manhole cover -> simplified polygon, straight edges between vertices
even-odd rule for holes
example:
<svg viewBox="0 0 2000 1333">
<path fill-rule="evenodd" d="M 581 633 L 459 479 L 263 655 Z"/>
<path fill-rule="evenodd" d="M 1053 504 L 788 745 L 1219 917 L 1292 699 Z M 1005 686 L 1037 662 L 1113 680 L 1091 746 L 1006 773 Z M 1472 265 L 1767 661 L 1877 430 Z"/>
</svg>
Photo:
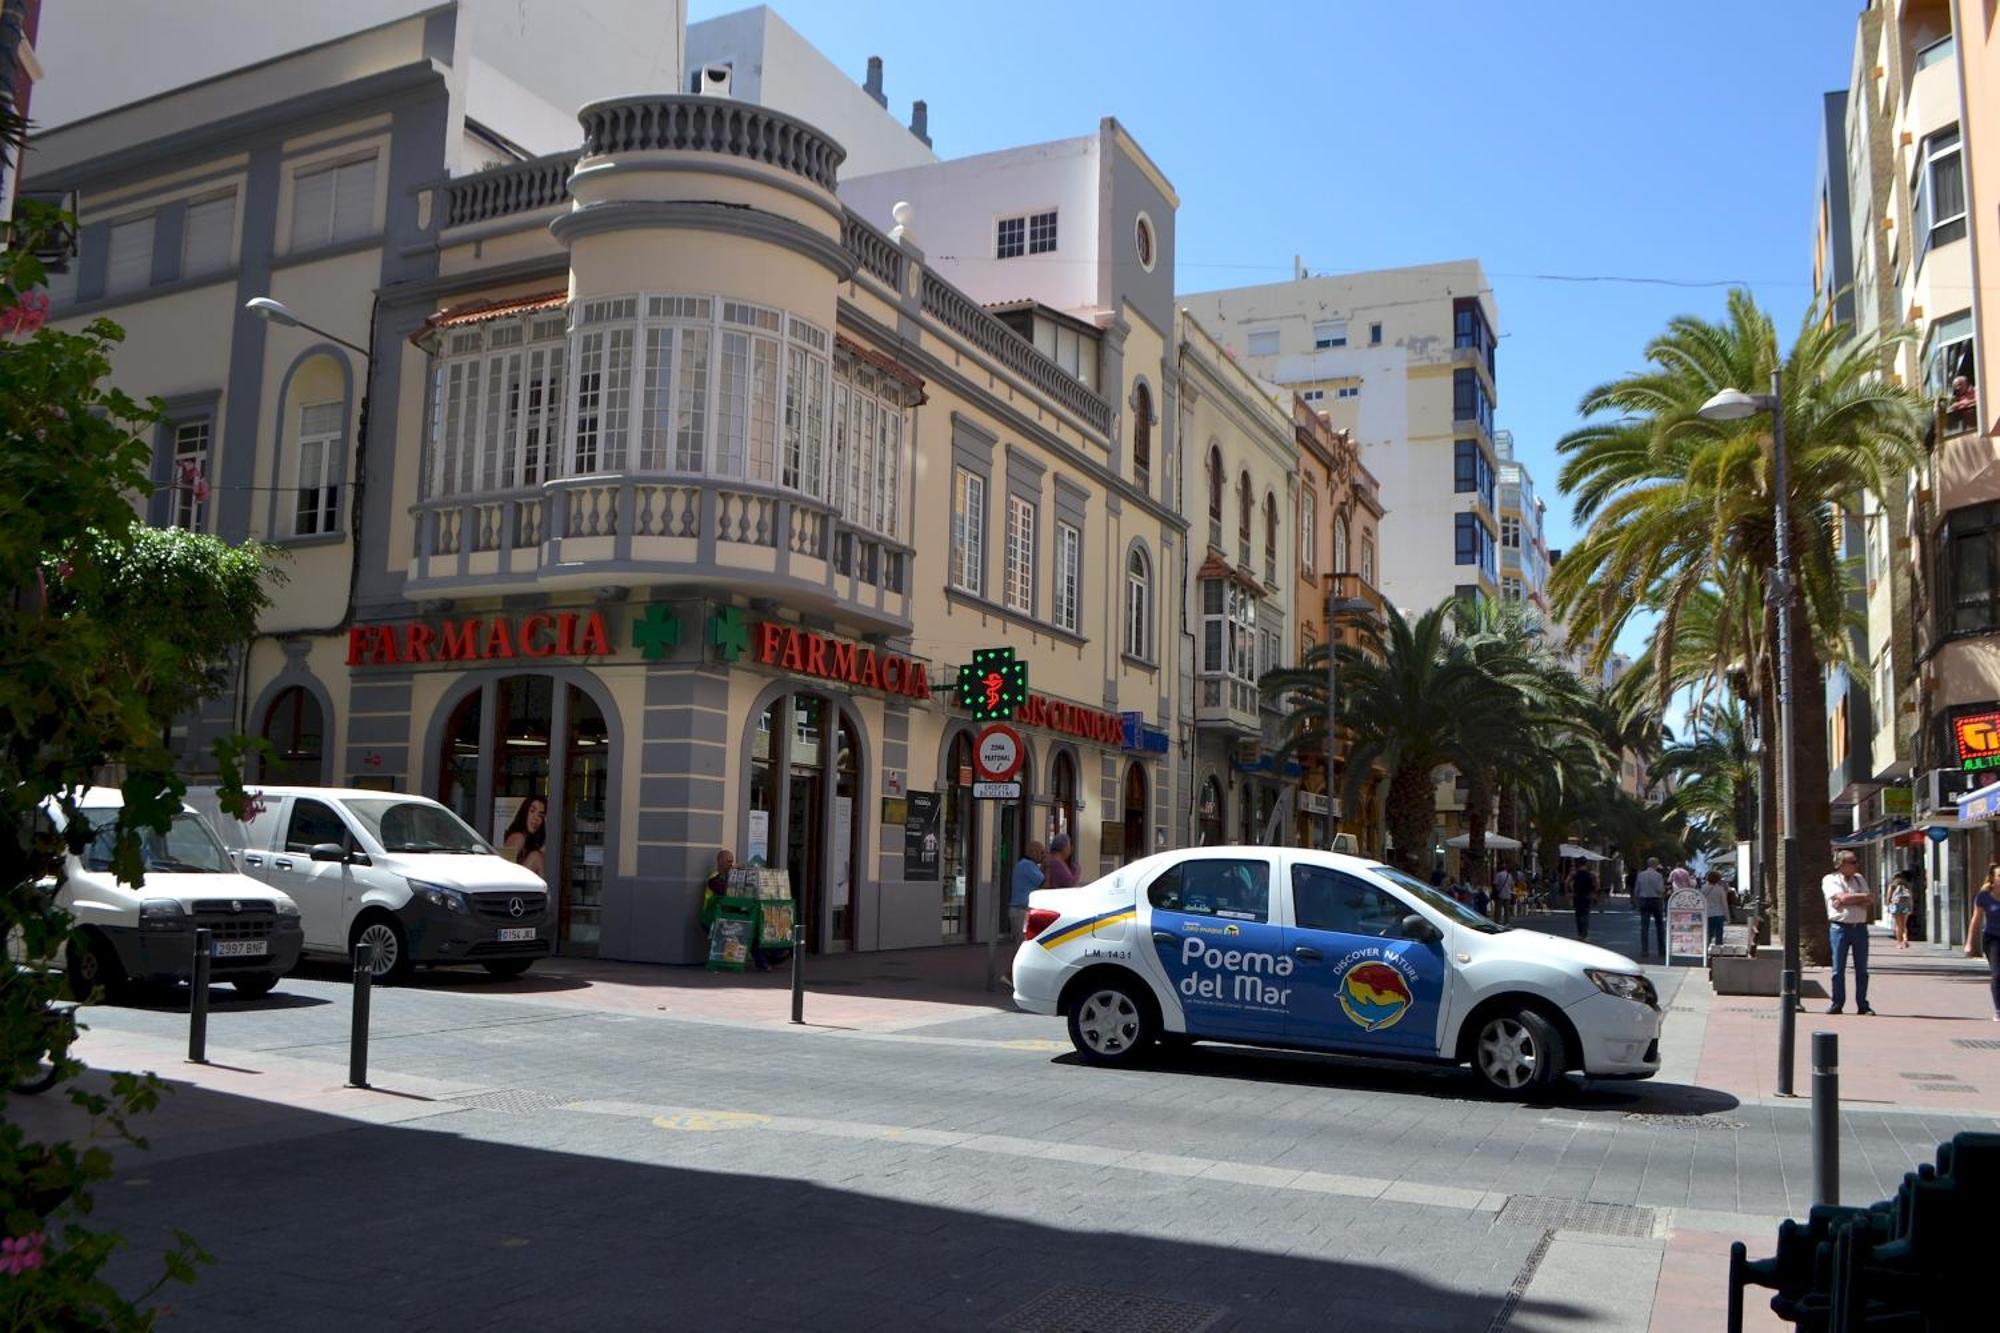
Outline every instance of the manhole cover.
<svg viewBox="0 0 2000 1333">
<path fill-rule="evenodd" d="M 1636 1206 L 1518 1194 L 1511 1196 L 1499 1215 L 1499 1222 L 1528 1227 L 1650 1239 L 1654 1230 L 1653 1209 Z"/>
<path fill-rule="evenodd" d="M 577 1099 L 528 1090 L 502 1090 L 467 1095 L 445 1099 L 467 1107 L 514 1114 L 534 1114 L 566 1107 Z"/>
<path fill-rule="evenodd" d="M 1628 1112 L 1622 1117 L 1625 1122 L 1663 1128 L 1684 1128 L 1696 1130 L 1713 1129 L 1734 1131 L 1744 1129 L 1744 1122 L 1717 1116 L 1701 1116 L 1697 1115 L 1677 1116 L 1653 1113 Z"/>
<path fill-rule="evenodd" d="M 1985 1050 L 2000 1050 L 2000 1040 L 1987 1039 L 1954 1038 L 1952 1043 L 1962 1048 Z"/>
<path fill-rule="evenodd" d="M 994 1327 L 1024 1333 L 1198 1333 L 1211 1327 L 1225 1312 L 1224 1308 L 1191 1304 L 1107 1288 L 1064 1285 L 1046 1289 L 1026 1304 L 995 1323 Z"/>
<path fill-rule="evenodd" d="M 1977 1093 L 1978 1089 L 1959 1083 L 1923 1082 L 1912 1085 L 1918 1090 L 1930 1092 L 1972 1094 Z"/>
</svg>

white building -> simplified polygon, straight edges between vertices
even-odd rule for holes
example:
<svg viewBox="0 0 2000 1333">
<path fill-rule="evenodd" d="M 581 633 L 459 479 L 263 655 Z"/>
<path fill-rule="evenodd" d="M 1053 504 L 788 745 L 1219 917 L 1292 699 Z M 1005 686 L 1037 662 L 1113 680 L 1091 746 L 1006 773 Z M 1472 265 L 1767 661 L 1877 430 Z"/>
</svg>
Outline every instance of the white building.
<svg viewBox="0 0 2000 1333">
<path fill-rule="evenodd" d="M 1546 536 L 1546 503 L 1538 496 L 1530 470 L 1515 457 L 1512 431 L 1502 430 L 1495 432 L 1495 447 L 1499 459 L 1500 593 L 1502 599 L 1525 602 L 1534 607 L 1546 624 L 1551 619 L 1548 586 L 1550 562 Z"/>
</svg>

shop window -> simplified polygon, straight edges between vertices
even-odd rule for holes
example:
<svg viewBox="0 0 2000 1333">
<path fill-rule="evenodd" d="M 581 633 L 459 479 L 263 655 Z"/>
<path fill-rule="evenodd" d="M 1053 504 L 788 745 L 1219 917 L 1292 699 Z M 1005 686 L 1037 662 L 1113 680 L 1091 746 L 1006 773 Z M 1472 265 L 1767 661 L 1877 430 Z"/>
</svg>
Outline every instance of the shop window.
<svg viewBox="0 0 2000 1333">
<path fill-rule="evenodd" d="M 938 777 L 944 803 L 943 821 L 941 938 L 945 943 L 961 942 L 969 938 L 968 879 L 978 861 L 981 804 L 973 799 L 974 762 L 971 734 L 962 730 L 953 738 L 948 751 L 945 772 Z"/>
<path fill-rule="evenodd" d="M 262 760 L 260 775 L 262 781 L 278 785 L 317 785 L 324 781 L 324 713 L 316 697 L 304 688 L 295 686 L 282 690 L 265 714 L 261 736 L 272 746 L 272 753 Z"/>
<path fill-rule="evenodd" d="M 1123 789 L 1123 857 L 1126 864 L 1148 855 L 1148 805 L 1150 786 L 1145 768 L 1136 762 L 1127 766 Z"/>
<path fill-rule="evenodd" d="M 1052 762 L 1050 786 L 1051 808 L 1049 832 L 1051 839 L 1058 834 L 1067 834 L 1071 839 L 1070 861 L 1074 865 L 1080 854 L 1077 842 L 1078 783 L 1074 758 L 1067 750 L 1056 752 Z"/>
</svg>

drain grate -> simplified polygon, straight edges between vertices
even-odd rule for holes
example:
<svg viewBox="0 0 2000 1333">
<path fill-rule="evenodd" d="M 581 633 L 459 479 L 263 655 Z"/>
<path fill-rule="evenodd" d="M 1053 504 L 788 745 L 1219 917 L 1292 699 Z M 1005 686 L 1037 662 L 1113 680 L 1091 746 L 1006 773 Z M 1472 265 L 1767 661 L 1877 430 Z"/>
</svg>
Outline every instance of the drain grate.
<svg viewBox="0 0 2000 1333">
<path fill-rule="evenodd" d="M 1108 1288 L 1068 1285 L 1047 1288 L 1020 1308 L 996 1322 L 992 1327 L 1020 1333 L 1199 1333 L 1212 1327 L 1227 1311 L 1222 1307 L 1197 1305 Z"/>
<path fill-rule="evenodd" d="M 1956 1082 L 1926 1082 L 1913 1084 L 1914 1089 L 1929 1092 L 1976 1094 L 1979 1089 Z"/>
<path fill-rule="evenodd" d="M 1653 1209 L 1637 1206 L 1517 1194 L 1511 1196 L 1497 1218 L 1502 1223 L 1537 1228 L 1649 1239 L 1654 1233 L 1655 1215 Z"/>
<path fill-rule="evenodd" d="M 1987 1039 L 1953 1038 L 1953 1044 L 1962 1048 L 1984 1050 L 2000 1050 L 2000 1040 Z"/>
<path fill-rule="evenodd" d="M 1913 1081 L 1952 1082 L 1958 1082 L 1957 1076 L 1947 1073 L 1900 1072 L 1899 1077 Z"/>
<path fill-rule="evenodd" d="M 1745 1127 L 1743 1122 L 1718 1116 L 1694 1115 L 1678 1116 L 1654 1113 L 1628 1112 L 1623 1115 L 1623 1120 L 1629 1123 L 1661 1128 L 1684 1128 L 1694 1130 L 1716 1130 L 1739 1131 Z"/>
<path fill-rule="evenodd" d="M 471 1094 L 445 1099 L 466 1107 L 515 1114 L 533 1114 L 565 1108 L 577 1099 L 528 1090 L 514 1089 Z"/>
</svg>

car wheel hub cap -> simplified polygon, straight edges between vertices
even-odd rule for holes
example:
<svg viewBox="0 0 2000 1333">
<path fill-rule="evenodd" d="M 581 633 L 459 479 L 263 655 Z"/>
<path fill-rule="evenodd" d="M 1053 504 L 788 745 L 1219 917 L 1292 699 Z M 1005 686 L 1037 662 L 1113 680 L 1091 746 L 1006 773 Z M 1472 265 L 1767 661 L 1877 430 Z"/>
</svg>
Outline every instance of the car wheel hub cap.
<svg viewBox="0 0 2000 1333">
<path fill-rule="evenodd" d="M 1481 1071 L 1493 1082 L 1507 1089 L 1518 1089 L 1532 1080 L 1537 1070 L 1538 1052 L 1533 1036 L 1517 1021 L 1509 1019 L 1492 1022 L 1482 1031 L 1478 1051 Z"/>
<path fill-rule="evenodd" d="M 398 948 L 394 933 L 384 925 L 373 925 L 363 932 L 360 942 L 373 946 L 374 953 L 371 970 L 373 975 L 380 975 L 390 970 L 397 961 Z"/>
<path fill-rule="evenodd" d="M 1136 1037 L 1139 1021 L 1137 1010 L 1125 995 L 1108 991 L 1095 994 L 1086 1000 L 1079 1014 L 1078 1028 L 1086 1043 L 1092 1051 L 1102 1054 L 1117 1054 L 1129 1049 Z"/>
</svg>

